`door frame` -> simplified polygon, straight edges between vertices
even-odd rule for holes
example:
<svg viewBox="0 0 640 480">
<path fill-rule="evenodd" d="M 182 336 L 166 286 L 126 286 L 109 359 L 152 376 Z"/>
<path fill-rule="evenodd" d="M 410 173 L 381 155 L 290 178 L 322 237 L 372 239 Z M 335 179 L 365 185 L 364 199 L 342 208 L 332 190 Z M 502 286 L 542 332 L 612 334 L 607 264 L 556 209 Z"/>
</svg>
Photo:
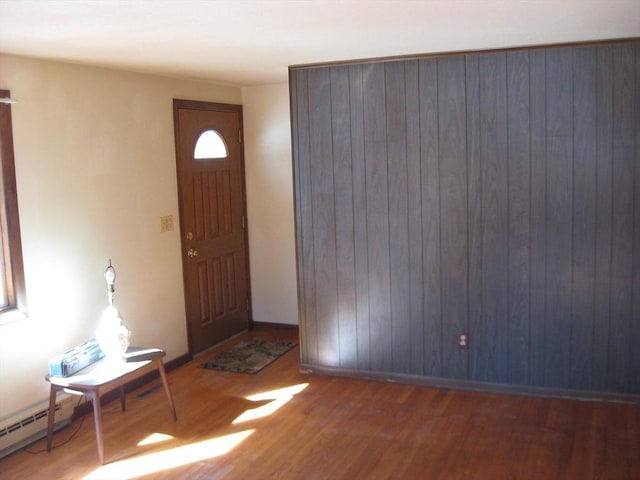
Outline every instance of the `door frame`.
<svg viewBox="0 0 640 480">
<path fill-rule="evenodd" d="M 180 147 L 179 123 L 178 114 L 180 109 L 200 110 L 220 112 L 232 112 L 238 115 L 240 134 L 240 158 L 241 184 L 243 204 L 242 213 L 245 220 L 243 235 L 245 254 L 246 287 L 248 302 L 247 308 L 248 322 L 248 329 L 252 331 L 254 324 L 252 314 L 252 304 L 249 253 L 247 207 L 246 192 L 245 165 L 243 122 L 242 105 L 218 103 L 213 102 L 178 99 L 173 98 L 173 105 L 174 129 L 176 177 L 178 192 L 179 224 L 180 236 L 180 253 L 182 265 L 184 298 L 185 318 L 187 329 L 188 344 L 189 354 L 194 355 L 192 336 L 187 309 L 187 294 L 186 290 L 187 274 L 185 261 L 186 247 L 184 216 L 182 201 L 182 175 L 179 155 Z"/>
</svg>

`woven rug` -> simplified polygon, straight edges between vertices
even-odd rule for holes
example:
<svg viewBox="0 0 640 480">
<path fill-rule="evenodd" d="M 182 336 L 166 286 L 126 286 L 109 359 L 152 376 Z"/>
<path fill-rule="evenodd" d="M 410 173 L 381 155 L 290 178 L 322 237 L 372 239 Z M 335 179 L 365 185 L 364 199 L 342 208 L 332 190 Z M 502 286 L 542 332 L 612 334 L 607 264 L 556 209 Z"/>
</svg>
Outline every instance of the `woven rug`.
<svg viewBox="0 0 640 480">
<path fill-rule="evenodd" d="M 279 357 L 297 345 L 296 342 L 277 340 L 251 339 L 240 343 L 214 357 L 202 365 L 201 368 L 241 373 L 252 374 L 256 374 Z"/>
</svg>

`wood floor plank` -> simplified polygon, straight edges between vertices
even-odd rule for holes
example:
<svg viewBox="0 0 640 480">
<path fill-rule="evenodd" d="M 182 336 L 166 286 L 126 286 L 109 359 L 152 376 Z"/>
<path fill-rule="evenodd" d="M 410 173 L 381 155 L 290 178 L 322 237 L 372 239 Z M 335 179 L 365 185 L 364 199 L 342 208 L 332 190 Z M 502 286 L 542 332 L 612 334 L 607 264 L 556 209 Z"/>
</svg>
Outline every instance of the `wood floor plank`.
<svg viewBox="0 0 640 480">
<path fill-rule="evenodd" d="M 118 400 L 104 406 L 104 437 L 107 466 L 99 466 L 92 419 L 87 415 L 54 435 L 54 451 L 32 454 L 22 450 L 0 460 L 0 478 L 17 479 L 145 478 L 152 479 L 393 479 L 511 479 L 616 480 L 640 478 L 640 405 L 468 392 L 300 373 L 298 348 L 293 349 L 257 375 L 234 374 L 198 368 L 222 347 L 168 373 L 179 421 L 173 423 L 163 393 L 153 382 L 127 394 L 127 412 L 121 412 Z M 230 344 L 252 337 L 295 339 L 295 334 L 265 330 L 246 334 Z M 256 399 L 253 395 L 273 391 L 299 385 L 300 392 L 287 397 Z M 155 444 L 139 444 L 153 434 L 164 434 L 164 440 Z M 237 421 L 245 412 L 264 413 L 276 406 L 270 414 Z M 46 443 L 42 440 L 28 446 L 29 451 L 42 451 Z M 239 441 L 235 447 L 219 451 L 220 446 L 229 440 Z"/>
</svg>

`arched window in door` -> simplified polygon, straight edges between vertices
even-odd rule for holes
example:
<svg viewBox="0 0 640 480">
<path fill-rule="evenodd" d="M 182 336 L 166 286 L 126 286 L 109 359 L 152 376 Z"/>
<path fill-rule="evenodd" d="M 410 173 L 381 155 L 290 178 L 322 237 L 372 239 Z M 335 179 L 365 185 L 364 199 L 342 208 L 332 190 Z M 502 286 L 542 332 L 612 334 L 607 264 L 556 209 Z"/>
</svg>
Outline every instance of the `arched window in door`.
<svg viewBox="0 0 640 480">
<path fill-rule="evenodd" d="M 194 151 L 194 159 L 215 159 L 226 158 L 228 155 L 228 150 L 223 138 L 217 131 L 210 129 L 201 133 L 196 143 Z"/>
</svg>

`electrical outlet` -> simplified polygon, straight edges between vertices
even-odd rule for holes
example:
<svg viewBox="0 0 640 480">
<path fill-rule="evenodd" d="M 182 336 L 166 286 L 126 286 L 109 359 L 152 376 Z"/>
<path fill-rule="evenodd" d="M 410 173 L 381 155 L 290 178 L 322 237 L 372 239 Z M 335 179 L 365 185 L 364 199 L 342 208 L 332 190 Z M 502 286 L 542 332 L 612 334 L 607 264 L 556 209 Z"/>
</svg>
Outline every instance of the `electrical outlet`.
<svg viewBox="0 0 640 480">
<path fill-rule="evenodd" d="M 466 333 L 462 333 L 459 335 L 458 344 L 459 348 L 462 349 L 468 349 L 468 336 Z"/>
</svg>

